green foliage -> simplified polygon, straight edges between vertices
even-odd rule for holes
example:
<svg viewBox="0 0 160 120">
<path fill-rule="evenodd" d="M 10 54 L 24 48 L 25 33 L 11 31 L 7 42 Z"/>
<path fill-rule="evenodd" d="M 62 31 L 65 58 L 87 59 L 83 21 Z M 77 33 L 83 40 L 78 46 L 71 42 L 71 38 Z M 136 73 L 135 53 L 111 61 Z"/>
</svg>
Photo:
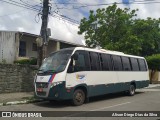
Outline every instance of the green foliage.
<svg viewBox="0 0 160 120">
<path fill-rule="evenodd" d="M 23 59 L 14 61 L 15 64 L 24 64 L 33 65 L 37 65 L 37 59 L 36 58 L 32 58 L 30 59 Z"/>
<path fill-rule="evenodd" d="M 138 15 L 135 13 L 139 10 L 131 10 L 127 8 L 122 9 L 118 8 L 116 4 L 113 4 L 113 5 L 106 8 L 107 9 L 101 8 L 103 9 L 97 9 L 96 12 L 90 10 L 90 14 L 88 19 L 84 17 L 81 21 L 79 28 L 78 34 L 82 34 L 85 33 L 85 37 L 87 46 L 89 47 L 93 47 L 100 46 L 104 49 L 114 50 L 121 51 L 125 53 L 138 55 L 145 56 L 155 54 L 160 52 L 160 27 L 159 29 L 160 20 L 153 19 L 149 18 L 146 19 L 148 20 L 140 19 L 136 19 L 134 18 Z M 93 24 L 97 24 L 97 29 L 93 29 Z"/>
<path fill-rule="evenodd" d="M 30 60 L 30 64 L 33 65 L 37 65 L 37 58 L 31 58 Z"/>
<path fill-rule="evenodd" d="M 22 60 L 18 60 L 14 61 L 14 63 L 19 64 L 29 64 L 30 62 L 30 60 L 28 59 L 20 59 Z"/>
<path fill-rule="evenodd" d="M 151 56 L 146 57 L 147 62 L 149 67 L 149 69 L 154 70 L 160 70 L 160 54 L 156 54 Z"/>
<path fill-rule="evenodd" d="M 6 64 L 6 60 L 4 59 L 2 59 L 2 64 Z"/>
<path fill-rule="evenodd" d="M 140 51 L 140 55 L 144 56 L 160 53 L 160 29 L 159 24 L 160 26 L 160 20 L 153 19 L 151 18 L 147 18 L 146 20 L 140 19 L 134 20 L 134 24 L 132 28 L 133 34 L 133 35 L 137 36 L 138 39 L 141 40 L 141 44 L 139 45 L 142 49 Z"/>
</svg>

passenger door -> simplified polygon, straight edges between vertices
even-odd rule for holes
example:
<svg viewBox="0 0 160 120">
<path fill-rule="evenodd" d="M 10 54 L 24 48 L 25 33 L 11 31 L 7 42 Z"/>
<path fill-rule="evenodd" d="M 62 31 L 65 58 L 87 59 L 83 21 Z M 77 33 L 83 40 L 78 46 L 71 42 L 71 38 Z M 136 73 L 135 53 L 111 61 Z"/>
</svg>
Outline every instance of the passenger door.
<svg viewBox="0 0 160 120">
<path fill-rule="evenodd" d="M 77 60 L 75 60 L 72 58 L 70 62 L 70 65 L 69 65 L 66 77 L 66 87 L 75 87 L 76 85 L 83 84 L 85 85 L 86 84 L 87 76 L 87 72 L 85 71 L 89 71 L 90 68 L 89 63 L 88 52 L 83 50 L 78 50 L 74 53 L 78 55 L 78 56 Z"/>
</svg>

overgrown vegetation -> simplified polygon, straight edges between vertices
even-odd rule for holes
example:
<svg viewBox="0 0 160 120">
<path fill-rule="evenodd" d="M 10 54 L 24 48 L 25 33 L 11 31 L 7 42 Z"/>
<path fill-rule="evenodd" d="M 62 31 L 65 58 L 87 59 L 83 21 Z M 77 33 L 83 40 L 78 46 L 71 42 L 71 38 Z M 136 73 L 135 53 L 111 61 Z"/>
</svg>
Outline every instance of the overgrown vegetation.
<svg viewBox="0 0 160 120">
<path fill-rule="evenodd" d="M 37 59 L 35 58 L 29 58 L 31 59 L 27 58 L 29 59 L 26 58 L 24 59 L 22 59 L 14 61 L 15 64 L 24 64 L 33 65 L 37 65 Z"/>
<path fill-rule="evenodd" d="M 2 62 L 0 63 L 5 64 L 7 63 L 5 59 L 2 59 Z"/>
<path fill-rule="evenodd" d="M 153 76 L 154 76 L 156 72 L 160 70 L 160 54 L 156 54 L 151 56 L 146 57 L 146 58 L 148 65 L 149 69 L 151 70 L 150 79 L 151 80 L 153 80 Z"/>
</svg>

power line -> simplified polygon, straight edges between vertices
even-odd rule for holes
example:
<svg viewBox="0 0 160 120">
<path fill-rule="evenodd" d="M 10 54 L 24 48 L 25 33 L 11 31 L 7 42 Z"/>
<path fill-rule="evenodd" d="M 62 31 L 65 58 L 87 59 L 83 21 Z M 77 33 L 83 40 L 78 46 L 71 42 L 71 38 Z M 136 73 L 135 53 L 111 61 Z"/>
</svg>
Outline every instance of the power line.
<svg viewBox="0 0 160 120">
<path fill-rule="evenodd" d="M 58 15 L 57 17 L 60 18 L 61 18 L 70 22 L 72 22 L 76 24 L 79 24 L 79 22 L 75 20 L 64 15 L 58 14 L 61 13 L 59 9 L 58 10 L 58 5 L 56 4 L 55 3 L 57 11 L 56 13 L 55 10 L 51 12 L 53 18 L 54 17 L 55 17 L 52 13 L 54 13 Z"/>
<path fill-rule="evenodd" d="M 35 9 L 32 5 L 31 7 L 29 6 L 24 5 L 26 4 L 22 4 L 13 0 L 8 0 L 10 1 L 12 2 L 9 2 L 4 0 L 0 0 L 3 2 L 13 5 L 27 9 L 32 10 L 38 12 L 41 10 L 36 8 Z M 58 14 L 60 13 L 53 12 L 56 13 L 58 16 L 57 17 L 62 19 L 65 20 L 69 21 L 71 23 L 79 24 L 79 22 L 66 16 L 62 15 Z M 52 17 L 56 17 L 54 16 L 52 15 Z M 16 3 L 13 3 L 14 2 Z M 19 10 L 19 12 L 20 12 L 20 11 Z"/>
<path fill-rule="evenodd" d="M 14 5 L 19 7 L 22 7 L 22 8 L 28 9 L 28 10 L 32 10 L 32 11 L 39 12 L 35 17 L 35 20 L 38 23 L 39 22 L 39 19 L 38 20 L 36 19 L 37 16 L 38 15 L 39 18 L 39 14 L 40 14 L 41 8 L 40 9 L 34 8 L 35 6 L 37 6 L 37 5 L 34 5 L 33 6 L 26 3 L 23 4 L 22 3 L 17 2 L 13 0 L 9 0 L 10 2 L 7 1 L 1 0 L 3 2 L 7 3 L 8 4 Z M 3 15 L 3 16 L 0 16 L 0 17 L 8 16 L 11 15 L 11 14 Z M 21 11 L 18 11 L 16 13 L 12 13 L 12 14 L 15 14 L 19 12 L 22 12 L 22 10 Z M 22 0 L 20 0 L 21 2 Z M 15 2 L 15 3 L 14 2 Z M 27 5 L 26 4 L 27 4 Z M 24 11 L 24 10 L 23 11 Z"/>
<path fill-rule="evenodd" d="M 70 30 L 69 26 L 67 25 L 65 20 L 63 20 L 65 25 L 69 32 L 74 36 L 76 35 Z M 63 15 L 60 16 L 63 17 L 67 18 L 69 21 L 72 20 L 73 23 L 73 19 L 70 18 L 66 16 Z M 57 4 L 54 5 L 56 6 L 57 10 L 60 14 L 62 14 L 58 8 L 58 5 Z M 75 39 L 79 43 L 79 41 L 77 39 Z M 76 21 L 77 23 L 76 24 L 78 23 L 78 21 Z M 75 23 L 75 20 L 74 20 Z M 53 1 L 54 1 L 54 0 Z M 55 3 L 55 2 L 54 3 Z M 73 24 L 72 24 L 73 25 Z M 77 25 L 76 25 L 77 26 Z"/>
<path fill-rule="evenodd" d="M 93 7 L 102 6 L 111 5 L 115 3 L 110 3 L 94 4 L 90 4 L 80 5 L 79 3 L 57 3 L 55 4 L 68 5 L 72 5 L 72 8 L 62 7 L 57 9 L 66 9 L 70 10 L 75 9 L 79 9 L 85 7 Z M 128 3 L 129 4 L 153 4 L 160 3 L 160 1 L 150 0 L 146 0 L 148 1 L 145 0 L 143 1 L 136 1 Z M 123 2 L 119 2 L 117 3 L 115 4 L 125 4 Z M 81 6 L 73 6 L 75 5 L 79 5 Z"/>
<path fill-rule="evenodd" d="M 11 15 L 19 13 L 25 11 L 23 10 L 19 11 L 17 11 L 13 13 L 2 15 L 0 17 L 10 16 Z"/>
<path fill-rule="evenodd" d="M 20 5 L 31 8 L 35 9 L 37 9 L 32 6 L 27 4 L 25 4 L 12 0 L 8 0 L 11 2 L 15 4 Z M 22 0 L 20 0 L 20 1 L 21 1 Z"/>
<path fill-rule="evenodd" d="M 40 3 L 35 5 L 28 4 L 28 3 L 22 0 L 20 0 L 23 4 L 28 6 L 35 7 L 36 6 L 41 7 L 43 7 L 38 5 L 42 3 Z"/>
<path fill-rule="evenodd" d="M 19 3 L 20 4 L 17 4 L 18 2 L 17 3 L 5 1 L 3 0 L 0 1 L 2 2 L 13 5 L 27 9 L 37 11 L 38 11 L 40 10 L 33 7 L 30 7 L 23 5 Z M 8 0 L 11 1 L 13 0 Z"/>
<path fill-rule="evenodd" d="M 65 5 L 70 5 L 74 4 L 78 5 L 82 4 L 89 5 L 99 5 L 97 4 L 91 4 L 81 3 L 77 1 L 78 2 L 69 3 L 71 2 L 59 2 L 55 3 L 55 2 L 51 4 L 59 4 L 62 5 L 60 4 Z M 157 0 L 139 0 L 141 1 L 137 0 L 139 1 L 134 1 L 130 3 L 139 2 L 157 2 Z M 112 3 L 102 3 L 105 4 L 114 4 Z M 119 3 L 123 3 L 124 4 L 123 2 L 119 2 Z"/>
<path fill-rule="evenodd" d="M 19 13 L 24 11 L 26 9 L 22 9 L 24 10 L 17 11 L 13 13 L 2 15 L 0 17 L 10 16 L 11 15 Z M 0 1 L 5 2 L 4 0 L 0 0 Z M 36 6 L 38 5 L 34 5 L 32 7 Z M 15 1 L 9 0 L 13 2 Z M 21 1 L 23 0 L 19 0 Z M 7 3 L 8 3 L 8 2 L 7 1 Z M 9 4 L 10 4 L 10 3 L 9 2 Z M 28 5 L 29 5 L 29 4 L 28 3 Z"/>
<path fill-rule="evenodd" d="M 64 21 L 65 22 L 67 22 L 73 25 L 78 26 L 79 26 L 79 22 L 77 20 L 76 22 L 74 21 L 69 20 L 61 16 L 50 14 L 51 17 L 58 18 Z"/>
</svg>

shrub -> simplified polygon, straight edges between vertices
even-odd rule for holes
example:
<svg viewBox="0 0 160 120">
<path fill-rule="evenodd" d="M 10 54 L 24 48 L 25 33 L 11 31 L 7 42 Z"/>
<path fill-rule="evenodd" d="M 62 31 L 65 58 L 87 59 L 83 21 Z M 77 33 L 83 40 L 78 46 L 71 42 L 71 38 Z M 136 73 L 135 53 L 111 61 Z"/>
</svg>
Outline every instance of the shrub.
<svg viewBox="0 0 160 120">
<path fill-rule="evenodd" d="M 30 60 L 30 64 L 33 65 L 37 65 L 37 58 L 31 58 Z"/>
<path fill-rule="evenodd" d="M 156 54 L 151 56 L 146 57 L 147 62 L 149 67 L 149 69 L 154 70 L 160 70 L 160 54 Z"/>
<path fill-rule="evenodd" d="M 156 54 L 151 56 L 146 57 L 146 58 L 148 65 L 148 66 L 151 71 L 150 78 L 151 82 L 151 84 L 154 79 L 154 77 L 157 71 L 160 70 L 160 54 Z"/>
<path fill-rule="evenodd" d="M 37 65 L 37 59 L 36 58 L 32 58 L 28 59 L 30 58 L 26 58 L 24 59 L 20 59 L 13 62 L 16 64 L 24 64 L 33 65 Z"/>
</svg>

